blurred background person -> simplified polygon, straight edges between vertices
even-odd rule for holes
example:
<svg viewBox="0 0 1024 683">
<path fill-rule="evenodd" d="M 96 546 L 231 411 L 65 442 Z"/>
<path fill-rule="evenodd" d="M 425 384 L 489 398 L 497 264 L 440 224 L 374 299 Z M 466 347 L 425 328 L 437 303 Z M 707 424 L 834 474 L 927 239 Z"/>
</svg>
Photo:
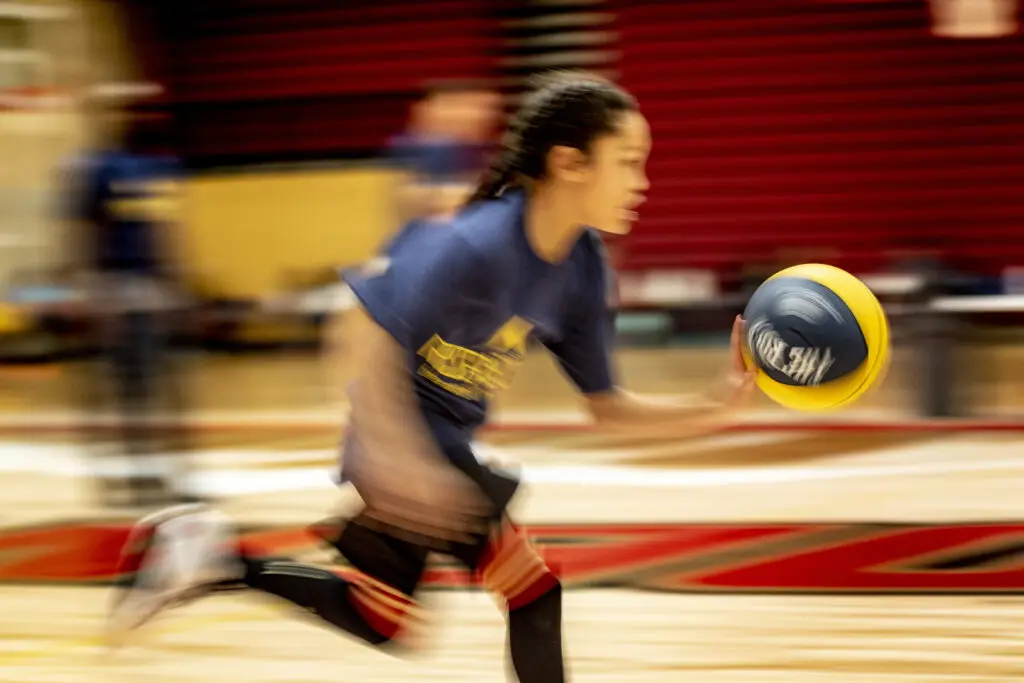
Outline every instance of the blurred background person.
<svg viewBox="0 0 1024 683">
<path fill-rule="evenodd" d="M 393 167 L 400 171 L 396 193 L 396 207 L 400 225 L 419 217 L 444 217 L 463 204 L 486 163 L 492 145 L 495 126 L 499 119 L 501 98 L 486 80 L 455 80 L 428 84 L 421 99 L 412 106 L 407 129 L 389 141 L 388 155 Z"/>
<path fill-rule="evenodd" d="M 82 153 L 71 168 L 70 206 L 79 279 L 85 291 L 92 319 L 91 332 L 100 362 L 82 386 L 87 411 L 101 405 L 113 405 L 117 416 L 117 432 L 126 465 L 101 472 L 98 482 L 102 499 L 107 503 L 133 506 L 168 501 L 181 496 L 174 481 L 180 477 L 185 447 L 184 394 L 178 360 L 171 351 L 182 305 L 182 265 L 175 227 L 179 219 L 181 167 L 174 151 L 171 117 L 155 108 L 146 96 L 126 98 L 116 87 L 112 93 L 100 88 L 90 100 L 106 142 Z"/>
</svg>

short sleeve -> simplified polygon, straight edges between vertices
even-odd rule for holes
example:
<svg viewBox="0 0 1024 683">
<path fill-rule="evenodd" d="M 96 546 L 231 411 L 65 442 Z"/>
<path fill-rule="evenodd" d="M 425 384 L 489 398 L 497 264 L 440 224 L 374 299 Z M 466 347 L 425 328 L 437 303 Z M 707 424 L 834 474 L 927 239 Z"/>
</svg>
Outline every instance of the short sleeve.
<svg viewBox="0 0 1024 683">
<path fill-rule="evenodd" d="M 546 345 L 558 360 L 563 370 L 583 394 L 596 394 L 610 391 L 615 385 L 613 358 L 615 339 L 615 312 L 608 303 L 612 277 L 601 249 L 587 269 L 581 283 L 581 291 L 570 311 L 562 339 Z"/>
<path fill-rule="evenodd" d="M 399 231 L 387 240 L 381 250 L 382 254 L 390 257 L 419 236 L 433 226 L 426 225 L 424 221 L 417 219 L 408 223 Z"/>
<path fill-rule="evenodd" d="M 463 240 L 454 238 L 449 233 L 434 240 L 422 239 L 393 250 L 388 256 L 373 260 L 362 268 L 345 274 L 344 278 L 369 315 L 406 349 L 415 352 L 435 334 L 449 338 L 472 326 L 477 315 L 487 311 L 493 276 L 480 257 Z"/>
</svg>

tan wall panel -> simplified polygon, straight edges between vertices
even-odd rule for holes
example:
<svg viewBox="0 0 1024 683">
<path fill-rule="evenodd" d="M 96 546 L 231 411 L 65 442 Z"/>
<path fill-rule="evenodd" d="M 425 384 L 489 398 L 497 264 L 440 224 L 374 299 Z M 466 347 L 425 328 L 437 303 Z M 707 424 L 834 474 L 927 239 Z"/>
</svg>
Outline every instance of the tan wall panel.
<svg viewBox="0 0 1024 683">
<path fill-rule="evenodd" d="M 258 173 L 196 178 L 187 184 L 185 202 L 185 251 L 194 270 L 222 294 L 245 297 L 256 296 L 277 289 L 288 272 L 359 263 L 376 251 L 385 235 L 394 229 L 394 219 L 387 199 L 393 179 L 388 171 L 368 170 L 305 171 L 276 174 Z"/>
</svg>

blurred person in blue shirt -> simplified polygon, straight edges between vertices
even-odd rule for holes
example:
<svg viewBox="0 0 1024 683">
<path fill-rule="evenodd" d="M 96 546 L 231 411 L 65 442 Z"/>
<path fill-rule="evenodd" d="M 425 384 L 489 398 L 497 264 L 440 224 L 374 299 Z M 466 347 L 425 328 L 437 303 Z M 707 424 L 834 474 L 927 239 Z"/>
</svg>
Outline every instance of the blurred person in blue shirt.
<svg viewBox="0 0 1024 683">
<path fill-rule="evenodd" d="M 155 410 L 171 408 L 168 414 L 181 418 L 182 398 L 170 349 L 172 327 L 182 299 L 179 278 L 180 268 L 174 231 L 180 206 L 182 165 L 173 152 L 171 118 L 159 112 L 106 100 L 95 102 L 101 123 L 105 125 L 111 141 L 79 155 L 65 172 L 70 189 L 66 211 L 73 229 L 77 272 L 88 297 L 98 347 L 103 360 L 98 385 L 90 387 L 89 405 L 94 407 L 96 398 L 113 393 L 120 416 L 122 444 L 134 469 L 123 477 L 101 478 L 101 492 L 106 503 L 114 503 L 121 484 L 127 484 L 128 496 L 118 501 L 130 505 L 164 501 L 173 496 L 165 467 L 139 457 L 163 449 L 155 437 L 170 434 L 183 437 L 184 424 L 175 418 L 171 430 L 151 429 Z"/>
<path fill-rule="evenodd" d="M 485 81 L 452 81 L 429 84 L 423 97 L 413 106 L 408 129 L 390 140 L 387 155 L 391 165 L 402 173 L 396 195 L 400 224 L 422 217 L 446 217 L 457 207 L 462 205 L 486 165 L 501 98 Z"/>
</svg>

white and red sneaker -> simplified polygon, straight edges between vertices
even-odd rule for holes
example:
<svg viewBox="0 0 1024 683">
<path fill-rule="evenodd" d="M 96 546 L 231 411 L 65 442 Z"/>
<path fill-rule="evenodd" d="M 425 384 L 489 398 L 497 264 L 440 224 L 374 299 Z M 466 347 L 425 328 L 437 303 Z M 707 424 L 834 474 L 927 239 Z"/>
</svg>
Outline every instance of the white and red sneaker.
<svg viewBox="0 0 1024 683">
<path fill-rule="evenodd" d="M 144 517 L 132 528 L 121 552 L 118 568 L 119 582 L 108 618 L 108 635 L 112 647 L 120 646 L 128 634 L 142 626 L 162 611 L 191 601 L 209 592 L 217 585 L 241 577 L 243 570 L 236 551 L 234 529 L 224 515 L 202 504 L 192 504 L 171 507 Z"/>
</svg>

